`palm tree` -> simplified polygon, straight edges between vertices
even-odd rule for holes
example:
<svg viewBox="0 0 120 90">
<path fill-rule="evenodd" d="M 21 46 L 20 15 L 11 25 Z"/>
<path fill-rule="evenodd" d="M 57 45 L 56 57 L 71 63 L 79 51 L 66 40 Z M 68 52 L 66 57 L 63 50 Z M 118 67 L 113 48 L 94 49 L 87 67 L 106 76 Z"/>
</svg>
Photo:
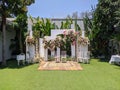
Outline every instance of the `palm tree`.
<svg viewBox="0 0 120 90">
<path fill-rule="evenodd" d="M 61 22 L 61 26 L 60 29 L 71 29 L 71 25 L 73 22 L 71 18 L 66 18 L 66 21 L 65 22 Z"/>
<path fill-rule="evenodd" d="M 35 18 L 30 17 L 33 24 L 33 36 L 35 40 L 35 57 L 38 58 L 39 58 L 39 40 L 40 34 L 42 31 L 41 25 L 42 23 L 39 17 Z M 35 24 L 34 22 L 35 20 Z"/>
</svg>

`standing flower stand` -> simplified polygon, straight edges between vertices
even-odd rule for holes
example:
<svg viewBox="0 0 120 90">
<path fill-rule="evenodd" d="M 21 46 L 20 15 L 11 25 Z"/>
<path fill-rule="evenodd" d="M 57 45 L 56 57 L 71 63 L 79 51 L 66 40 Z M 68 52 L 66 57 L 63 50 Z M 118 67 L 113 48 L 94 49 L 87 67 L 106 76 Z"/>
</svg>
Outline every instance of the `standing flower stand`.
<svg viewBox="0 0 120 90">
<path fill-rule="evenodd" d="M 61 61 L 64 63 L 66 63 L 66 51 L 61 51 Z"/>
</svg>

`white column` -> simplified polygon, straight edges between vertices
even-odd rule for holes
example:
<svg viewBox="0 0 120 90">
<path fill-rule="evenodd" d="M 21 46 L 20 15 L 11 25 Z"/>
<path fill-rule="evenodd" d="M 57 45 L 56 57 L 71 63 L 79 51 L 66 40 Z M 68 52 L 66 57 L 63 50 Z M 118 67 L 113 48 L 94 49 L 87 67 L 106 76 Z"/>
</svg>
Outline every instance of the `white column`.
<svg viewBox="0 0 120 90">
<path fill-rule="evenodd" d="M 86 45 L 86 50 L 88 53 L 88 45 Z"/>
<path fill-rule="evenodd" d="M 83 56 L 83 45 L 81 43 L 79 46 L 79 52 L 80 62 L 82 62 Z"/>
<path fill-rule="evenodd" d="M 82 37 L 85 37 L 85 32 L 86 31 L 82 30 Z"/>
<path fill-rule="evenodd" d="M 55 55 L 55 50 L 52 50 L 51 53 L 51 57 L 54 57 Z"/>
<path fill-rule="evenodd" d="M 32 35 L 33 33 L 31 29 L 30 34 L 31 39 L 33 36 Z"/>
<path fill-rule="evenodd" d="M 79 45 L 79 57 L 81 57 L 81 45 Z"/>
<path fill-rule="evenodd" d="M 45 55 L 44 57 L 46 62 L 48 59 L 48 49 L 46 47 L 45 52 L 44 56 Z"/>
<path fill-rule="evenodd" d="M 40 57 L 44 57 L 44 51 L 45 49 L 44 48 L 43 39 L 41 38 L 39 38 L 39 49 Z"/>
<path fill-rule="evenodd" d="M 26 59 L 27 61 L 27 57 L 29 50 L 28 49 L 28 45 L 27 41 L 25 41 L 26 45 Z"/>
<path fill-rule="evenodd" d="M 57 57 L 60 58 L 60 49 L 61 48 L 57 47 Z"/>
<path fill-rule="evenodd" d="M 28 18 L 28 27 L 29 35 L 31 38 L 33 33 L 32 32 L 32 20 L 31 22 L 30 18 Z"/>
<path fill-rule="evenodd" d="M 57 56 L 56 55 L 57 59 L 58 63 L 60 60 L 60 49 L 61 48 L 57 47 L 57 52 L 56 50 L 57 54 L 56 52 Z"/>
<path fill-rule="evenodd" d="M 28 49 L 29 47 L 30 58 L 33 59 L 35 55 L 35 46 L 33 45 L 29 45 Z"/>
<path fill-rule="evenodd" d="M 71 24 L 71 29 L 74 29 L 74 24 L 75 23 Z"/>
<path fill-rule="evenodd" d="M 71 43 L 71 56 L 72 58 L 75 57 L 75 45 L 72 45 Z"/>
<path fill-rule="evenodd" d="M 84 45 L 81 45 L 81 56 L 83 59 L 84 55 L 83 57 L 84 53 Z"/>
</svg>

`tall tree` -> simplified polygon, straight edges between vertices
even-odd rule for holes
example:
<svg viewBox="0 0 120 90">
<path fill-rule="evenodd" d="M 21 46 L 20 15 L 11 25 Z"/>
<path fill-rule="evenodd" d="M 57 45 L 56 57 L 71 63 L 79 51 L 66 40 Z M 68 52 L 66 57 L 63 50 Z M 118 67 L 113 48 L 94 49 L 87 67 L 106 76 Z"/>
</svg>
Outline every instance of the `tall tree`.
<svg viewBox="0 0 120 90">
<path fill-rule="evenodd" d="M 114 34 L 118 33 L 116 29 L 116 26 L 119 27 L 119 24 L 120 20 L 117 18 L 120 18 L 120 13 L 119 15 L 120 11 L 119 9 L 120 7 L 120 0 L 98 0 L 98 4 L 93 17 L 94 31 L 92 32 L 97 34 L 96 35 L 94 38 L 94 42 L 96 42 L 95 45 L 96 43 L 95 47 L 96 45 L 96 52 L 99 52 L 100 55 L 104 55 L 106 56 L 110 54 L 109 51 L 109 41 L 111 38 L 111 36 L 116 35 Z M 100 49 L 102 50 L 99 50 Z"/>
<path fill-rule="evenodd" d="M 32 5 L 30 4 L 34 3 L 35 0 L 1 0 L 0 3 L 0 9 L 2 20 L 2 25 L 1 23 L 2 29 L 2 64 L 5 65 L 6 65 L 5 54 L 5 49 L 6 41 L 5 43 L 6 39 L 6 32 L 5 34 L 6 28 L 6 20 L 7 16 L 12 16 L 13 17 L 17 16 L 17 15 L 22 13 L 27 12 L 27 6 Z"/>
</svg>

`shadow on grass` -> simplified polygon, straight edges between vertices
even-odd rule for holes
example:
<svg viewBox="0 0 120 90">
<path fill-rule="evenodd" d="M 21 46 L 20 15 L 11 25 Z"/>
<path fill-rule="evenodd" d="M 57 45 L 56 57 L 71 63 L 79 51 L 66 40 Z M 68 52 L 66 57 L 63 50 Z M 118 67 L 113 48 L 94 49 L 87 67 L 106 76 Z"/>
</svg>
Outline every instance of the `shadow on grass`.
<svg viewBox="0 0 120 90">
<path fill-rule="evenodd" d="M 21 62 L 19 66 L 18 67 L 17 60 L 7 60 L 7 65 L 6 66 L 2 66 L 0 63 L 0 69 L 10 68 L 13 69 L 18 69 L 26 67 L 32 65 L 32 64 L 25 63 L 25 64 L 24 66 Z"/>
<path fill-rule="evenodd" d="M 109 64 L 110 58 L 105 58 L 107 59 L 103 58 L 105 59 L 97 59 L 99 63 L 100 62 L 104 62 Z M 116 64 L 111 64 L 109 65 L 113 65 L 117 68 L 115 69 L 120 69 L 120 65 Z"/>
<path fill-rule="evenodd" d="M 95 58 L 100 62 L 104 62 L 108 63 L 110 59 L 108 58 Z"/>
</svg>

